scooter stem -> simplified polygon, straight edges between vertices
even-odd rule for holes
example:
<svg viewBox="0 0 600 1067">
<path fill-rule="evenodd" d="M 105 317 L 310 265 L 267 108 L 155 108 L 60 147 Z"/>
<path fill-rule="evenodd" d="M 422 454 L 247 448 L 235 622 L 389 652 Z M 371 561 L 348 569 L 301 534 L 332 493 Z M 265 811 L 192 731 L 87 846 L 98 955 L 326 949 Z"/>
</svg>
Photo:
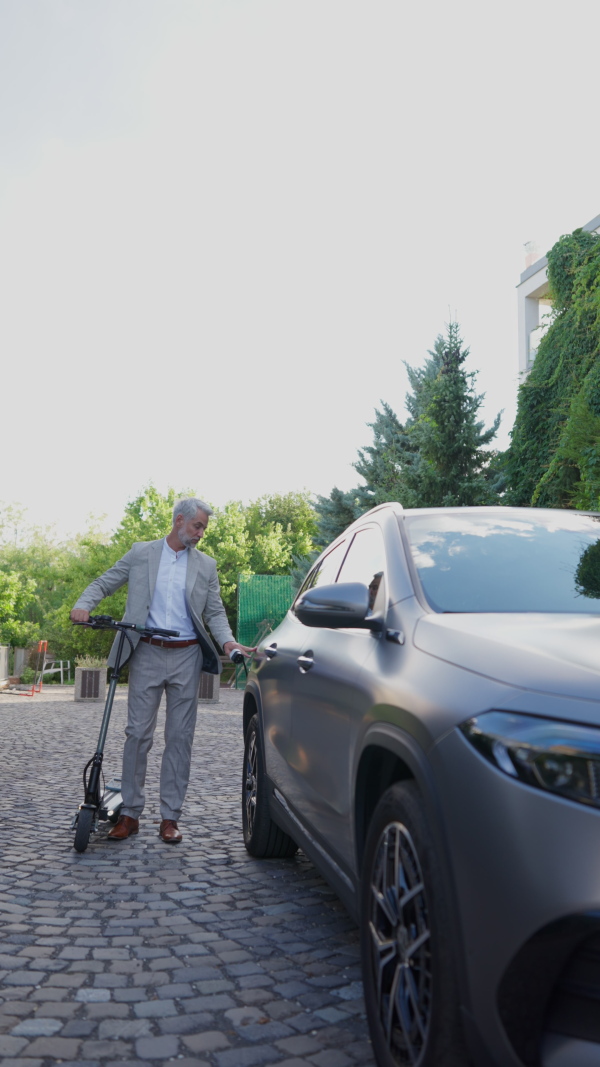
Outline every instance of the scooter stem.
<svg viewBox="0 0 600 1067">
<path fill-rule="evenodd" d="M 120 631 L 116 662 L 117 666 L 113 669 L 100 730 L 97 746 L 97 754 L 103 754 L 114 698 L 121 670 L 121 656 L 125 639 L 125 631 Z"/>
</svg>

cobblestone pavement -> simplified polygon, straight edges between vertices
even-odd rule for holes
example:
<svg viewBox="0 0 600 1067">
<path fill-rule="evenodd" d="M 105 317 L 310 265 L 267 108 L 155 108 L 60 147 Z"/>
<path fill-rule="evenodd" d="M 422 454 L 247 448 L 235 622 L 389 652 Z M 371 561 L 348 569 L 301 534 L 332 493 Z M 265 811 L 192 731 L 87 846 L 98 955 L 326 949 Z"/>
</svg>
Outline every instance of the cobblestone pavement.
<svg viewBox="0 0 600 1067">
<path fill-rule="evenodd" d="M 102 706 L 72 701 L 72 689 L 51 686 L 32 698 L 0 694 L 0 798 L 3 826 L 0 842 L 0 1062 L 3 1067 L 48 1067 L 56 1063 L 80 1067 L 158 1066 L 171 1061 L 183 1067 L 252 1067 L 258 1065 L 333 1067 L 374 1067 L 361 996 L 357 927 L 303 853 L 287 861 L 256 861 L 245 852 L 241 829 L 241 693 L 222 691 L 220 704 L 204 706 L 199 714 L 191 780 L 180 845 L 168 846 L 158 838 L 158 770 L 162 744 L 159 726 L 150 760 L 146 809 L 138 835 L 120 843 L 106 841 L 107 824 L 103 824 L 84 855 L 74 852 L 69 824 L 81 798 L 81 769 L 95 749 Z M 104 760 L 106 777 L 119 772 L 126 697 L 118 691 Z"/>
</svg>

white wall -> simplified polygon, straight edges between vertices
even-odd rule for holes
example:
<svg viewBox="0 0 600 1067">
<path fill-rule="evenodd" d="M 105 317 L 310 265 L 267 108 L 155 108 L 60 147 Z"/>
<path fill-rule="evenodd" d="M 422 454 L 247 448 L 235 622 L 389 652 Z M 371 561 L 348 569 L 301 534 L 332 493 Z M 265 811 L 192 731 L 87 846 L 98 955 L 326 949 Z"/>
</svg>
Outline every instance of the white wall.
<svg viewBox="0 0 600 1067">
<path fill-rule="evenodd" d="M 552 309 L 548 295 L 547 258 L 542 257 L 523 272 L 517 287 L 518 303 L 518 362 L 519 376 L 522 381 L 529 372 L 535 358 L 536 350 L 544 330 L 539 330 L 543 316 Z M 600 214 L 582 227 L 583 231 L 600 233 Z"/>
</svg>

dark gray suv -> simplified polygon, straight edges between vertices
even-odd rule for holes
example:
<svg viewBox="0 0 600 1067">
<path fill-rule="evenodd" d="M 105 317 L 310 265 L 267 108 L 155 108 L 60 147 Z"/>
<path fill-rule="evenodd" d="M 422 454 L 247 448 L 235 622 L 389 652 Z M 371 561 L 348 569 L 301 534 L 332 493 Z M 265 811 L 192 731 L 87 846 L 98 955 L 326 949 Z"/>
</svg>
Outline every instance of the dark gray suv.
<svg viewBox="0 0 600 1067">
<path fill-rule="evenodd" d="M 260 645 L 244 698 L 243 818 L 246 847 L 255 857 L 291 856 L 301 846 L 361 923 L 364 992 L 375 1056 L 380 1066 L 583 1067 L 600 1064 L 600 516 L 566 511 L 496 508 L 406 510 L 390 503 L 370 511 L 338 538 L 316 562 L 282 624 Z"/>
</svg>

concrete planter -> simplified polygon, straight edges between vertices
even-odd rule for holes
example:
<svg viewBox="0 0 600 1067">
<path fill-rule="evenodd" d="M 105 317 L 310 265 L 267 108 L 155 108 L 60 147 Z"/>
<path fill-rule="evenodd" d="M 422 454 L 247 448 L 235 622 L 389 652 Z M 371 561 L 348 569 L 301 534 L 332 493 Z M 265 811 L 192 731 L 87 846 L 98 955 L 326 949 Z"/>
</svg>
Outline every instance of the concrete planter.
<svg viewBox="0 0 600 1067">
<path fill-rule="evenodd" d="M 75 701 L 96 702 L 104 702 L 106 698 L 107 680 L 107 667 L 95 668 L 89 668 L 75 667 L 75 676 L 74 697 Z"/>
<path fill-rule="evenodd" d="M 216 703 L 219 702 L 220 688 L 220 676 L 216 674 L 212 674 L 205 672 L 201 672 L 198 700 L 200 704 Z"/>
</svg>

